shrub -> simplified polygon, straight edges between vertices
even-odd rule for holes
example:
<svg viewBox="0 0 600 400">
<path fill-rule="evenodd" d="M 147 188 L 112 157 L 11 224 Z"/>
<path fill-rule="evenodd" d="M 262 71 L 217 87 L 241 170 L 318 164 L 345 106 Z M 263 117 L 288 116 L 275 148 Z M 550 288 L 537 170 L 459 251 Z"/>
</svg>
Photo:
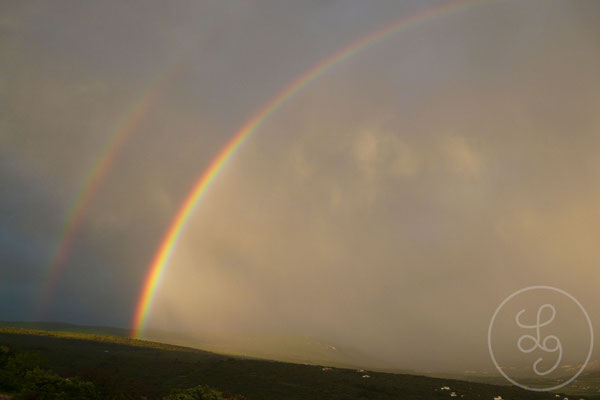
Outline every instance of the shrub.
<svg viewBox="0 0 600 400">
<path fill-rule="evenodd" d="M 64 378 L 50 371 L 39 368 L 39 357 L 34 354 L 24 353 L 15 355 L 5 346 L 0 346 L 0 389 L 16 393 L 13 399 L 36 399 L 43 400 L 50 399 L 69 400 L 73 399 L 90 400 L 101 399 L 92 383 L 74 379 Z"/>
<path fill-rule="evenodd" d="M 164 400 L 226 400 L 222 393 L 218 391 L 207 386 L 198 386 L 193 388 L 183 390 L 172 394 L 164 398 Z"/>
<path fill-rule="evenodd" d="M 73 399 L 90 400 L 100 399 L 99 395 L 96 391 L 94 385 L 90 382 L 81 381 L 76 379 L 63 378 L 50 371 L 42 370 L 39 367 L 27 372 L 25 376 L 25 384 L 21 392 L 15 399 L 37 399 L 41 400 L 52 399 L 69 400 Z"/>
</svg>

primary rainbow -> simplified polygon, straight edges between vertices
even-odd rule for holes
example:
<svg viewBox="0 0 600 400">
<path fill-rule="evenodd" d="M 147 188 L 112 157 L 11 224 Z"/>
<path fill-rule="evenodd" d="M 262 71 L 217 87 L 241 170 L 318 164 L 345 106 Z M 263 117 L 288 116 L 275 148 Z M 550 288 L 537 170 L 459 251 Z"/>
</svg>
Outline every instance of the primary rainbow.
<svg viewBox="0 0 600 400">
<path fill-rule="evenodd" d="M 169 68 L 166 73 L 156 80 L 146 89 L 119 123 L 102 150 L 94 161 L 85 177 L 75 198 L 72 202 L 61 230 L 60 238 L 53 252 L 48 271 L 41 294 L 36 312 L 36 318 L 42 317 L 48 305 L 58 278 L 62 271 L 86 212 L 89 206 L 114 162 L 118 153 L 134 132 L 140 122 L 160 96 L 166 83 L 172 75 L 177 65 L 175 67 Z"/>
<path fill-rule="evenodd" d="M 142 292 L 139 298 L 132 323 L 132 336 L 139 338 L 144 327 L 150 310 L 155 293 L 170 257 L 187 222 L 203 195 L 227 162 L 236 152 L 251 134 L 270 116 L 280 107 L 297 93 L 322 75 L 330 69 L 351 57 L 367 47 L 384 39 L 400 31 L 449 13 L 463 9 L 471 5 L 487 2 L 491 0 L 462 0 L 448 3 L 401 20 L 389 26 L 375 32 L 351 44 L 327 58 L 294 80 L 275 96 L 239 129 L 211 162 L 209 166 L 201 175 L 174 217 L 153 258 L 143 285 Z"/>
</svg>

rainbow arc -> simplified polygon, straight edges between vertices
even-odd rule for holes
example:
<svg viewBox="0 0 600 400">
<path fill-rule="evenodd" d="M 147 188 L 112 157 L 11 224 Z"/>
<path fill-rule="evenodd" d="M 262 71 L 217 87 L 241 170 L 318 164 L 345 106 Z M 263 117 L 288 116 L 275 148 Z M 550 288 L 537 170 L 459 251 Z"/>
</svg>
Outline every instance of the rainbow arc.
<svg viewBox="0 0 600 400">
<path fill-rule="evenodd" d="M 372 45 L 400 32 L 475 5 L 493 1 L 491 0 L 463 0 L 450 2 L 437 7 L 431 8 L 407 18 L 402 19 L 384 28 L 374 32 L 354 42 L 320 62 L 292 81 L 277 94 L 238 130 L 214 158 L 206 170 L 202 173 L 176 213 L 163 237 L 150 265 L 135 311 L 132 323 L 132 336 L 139 338 L 146 323 L 156 292 L 169 260 L 186 225 L 200 201 L 226 164 L 236 153 L 248 138 L 272 115 L 281 107 L 298 93 L 331 69 Z"/>
</svg>

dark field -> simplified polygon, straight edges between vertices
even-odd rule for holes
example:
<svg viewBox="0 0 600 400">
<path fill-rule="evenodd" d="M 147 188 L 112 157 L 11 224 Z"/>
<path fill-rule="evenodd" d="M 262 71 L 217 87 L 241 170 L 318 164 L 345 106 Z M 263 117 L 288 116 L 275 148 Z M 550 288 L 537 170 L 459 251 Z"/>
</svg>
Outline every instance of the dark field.
<svg viewBox="0 0 600 400">
<path fill-rule="evenodd" d="M 93 382 L 103 398 L 141 398 L 158 399 L 177 389 L 205 384 L 225 392 L 242 395 L 251 400 L 267 399 L 449 399 L 451 391 L 456 392 L 459 398 L 470 399 L 490 399 L 501 394 L 503 399 L 545 399 L 556 398 L 554 394 L 529 392 L 516 388 L 408 375 L 368 372 L 334 368 L 324 371 L 322 367 L 225 356 L 194 349 L 116 337 L 75 333 L 38 331 L 9 328 L 0 328 L 0 344 L 9 346 L 14 353 L 35 353 L 41 367 L 55 372 L 64 377 L 77 377 Z M 452 391 L 439 390 L 444 386 L 450 386 Z M 362 378 L 367 373 L 371 378 Z"/>
</svg>

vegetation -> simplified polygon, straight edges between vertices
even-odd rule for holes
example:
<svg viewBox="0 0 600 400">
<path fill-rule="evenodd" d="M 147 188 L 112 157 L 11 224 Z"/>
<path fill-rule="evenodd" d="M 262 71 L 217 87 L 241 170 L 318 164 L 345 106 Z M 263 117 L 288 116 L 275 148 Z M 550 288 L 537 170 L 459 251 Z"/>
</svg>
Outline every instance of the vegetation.
<svg viewBox="0 0 600 400">
<path fill-rule="evenodd" d="M 213 400 L 246 398 L 250 400 L 356 399 L 450 399 L 450 392 L 440 389 L 447 385 L 462 399 L 491 399 L 496 396 L 513 400 L 532 400 L 554 398 L 554 394 L 528 392 L 511 386 L 502 386 L 410 375 L 362 371 L 225 356 L 194 349 L 115 337 L 54 332 L 0 328 L 0 344 L 9 345 L 11 352 L 4 346 L 0 391 L 24 395 L 36 393 L 32 398 L 42 399 L 55 398 L 149 399 L 185 400 L 192 399 Z M 237 398 L 228 393 L 238 394 Z"/>
<path fill-rule="evenodd" d="M 92 400 L 101 398 L 93 383 L 74 378 L 63 378 L 52 372 L 35 366 L 36 358 L 29 354 L 13 354 L 7 346 L 0 346 L 0 389 L 14 394 L 13 399 L 54 399 L 67 400 L 71 399 Z"/>
<path fill-rule="evenodd" d="M 202 385 L 194 388 L 182 390 L 176 392 L 163 398 L 165 400 L 245 400 L 244 396 L 234 396 L 226 395 L 216 390 L 204 385 Z"/>
<path fill-rule="evenodd" d="M 40 400 L 99 400 L 106 397 L 122 398 L 130 398 L 122 393 L 100 393 L 92 382 L 82 380 L 76 377 L 64 378 L 51 371 L 39 367 L 40 358 L 33 353 L 13 353 L 8 346 L 2 345 L 0 349 L 0 392 L 9 393 L 2 396 L 17 400 L 33 399 Z M 198 386 L 194 388 L 175 391 L 163 398 L 166 400 L 246 400 L 241 396 L 225 395 L 219 391 L 206 386 Z"/>
</svg>

